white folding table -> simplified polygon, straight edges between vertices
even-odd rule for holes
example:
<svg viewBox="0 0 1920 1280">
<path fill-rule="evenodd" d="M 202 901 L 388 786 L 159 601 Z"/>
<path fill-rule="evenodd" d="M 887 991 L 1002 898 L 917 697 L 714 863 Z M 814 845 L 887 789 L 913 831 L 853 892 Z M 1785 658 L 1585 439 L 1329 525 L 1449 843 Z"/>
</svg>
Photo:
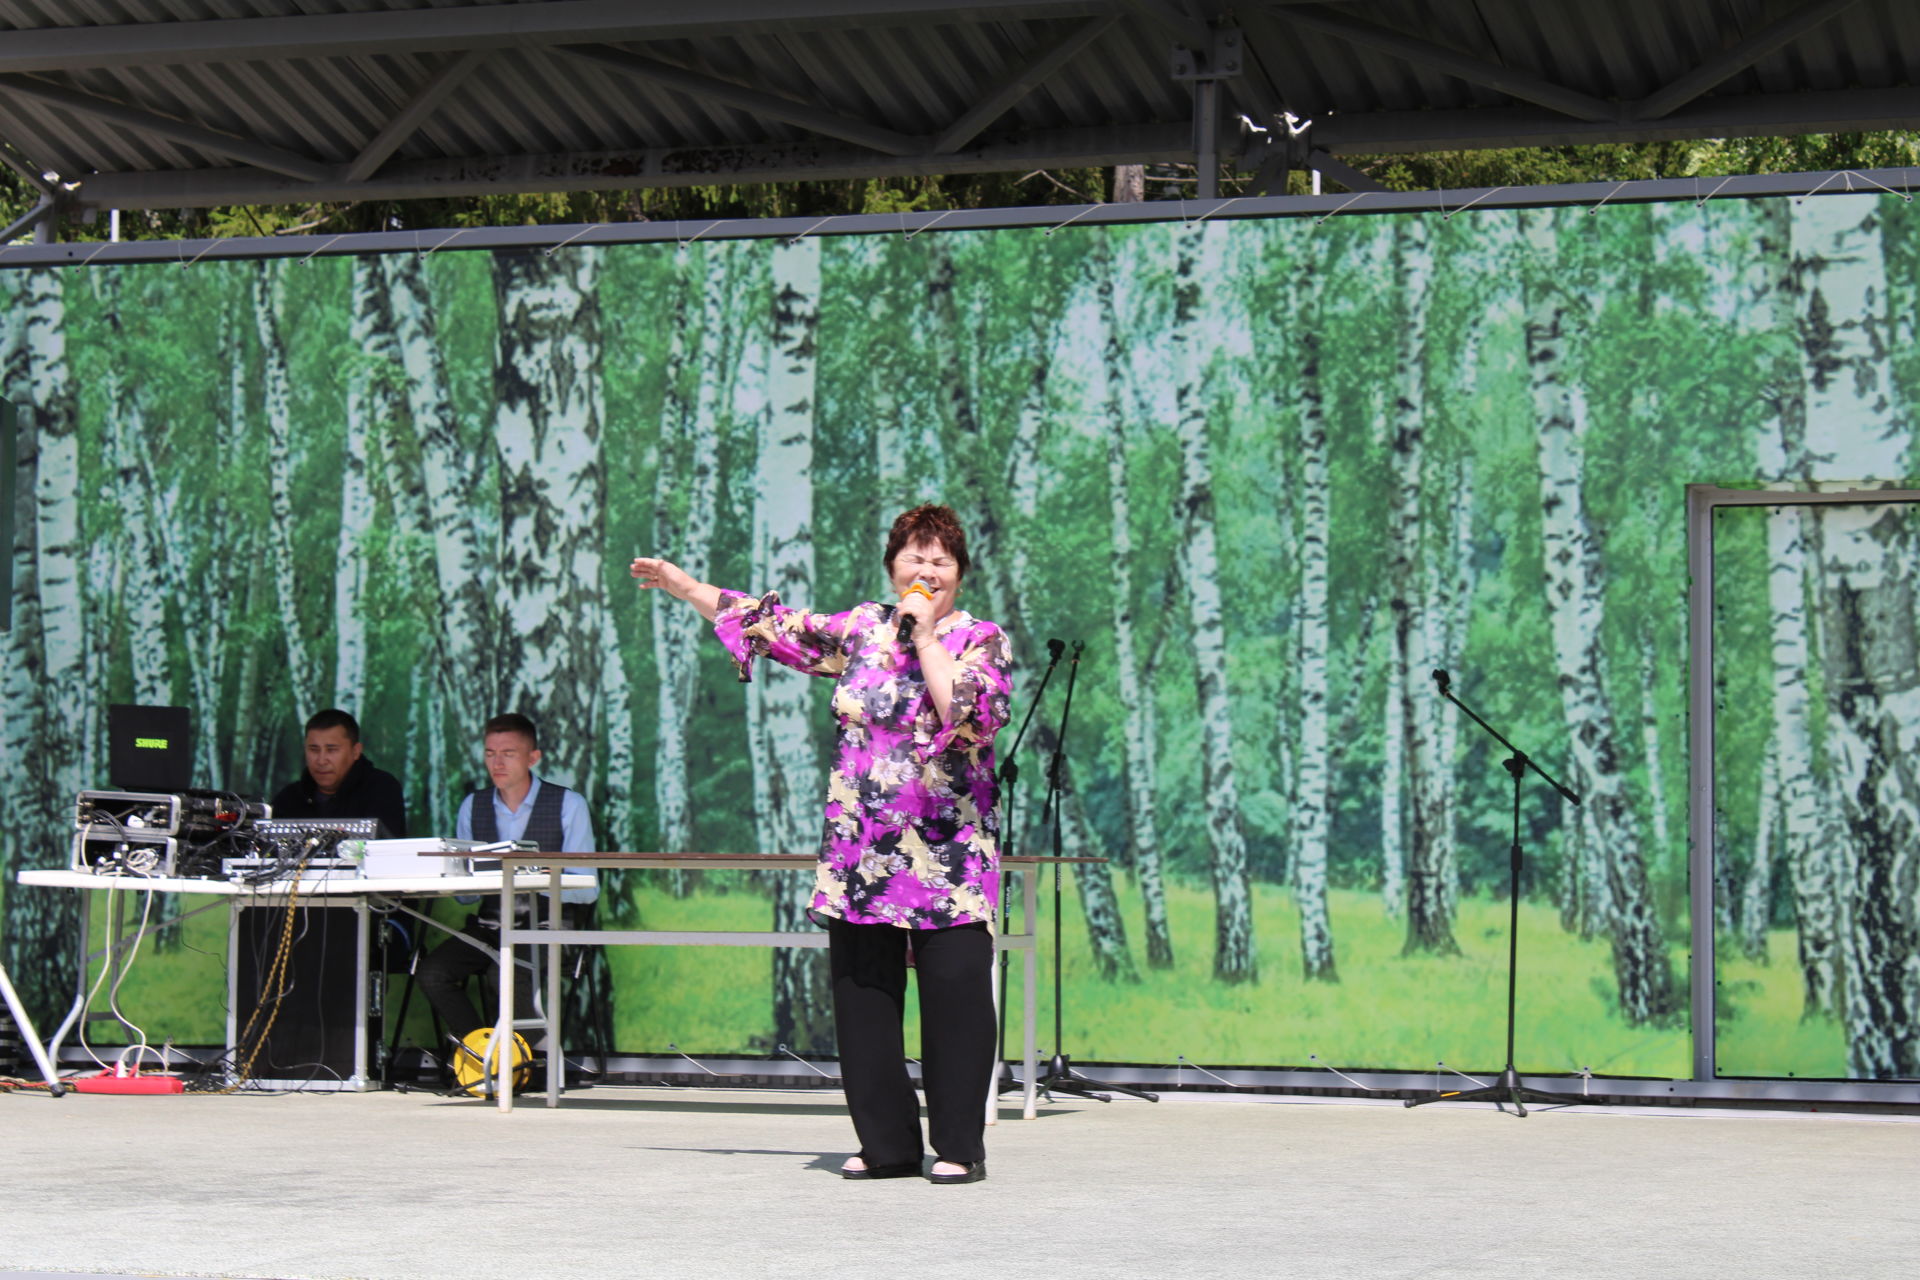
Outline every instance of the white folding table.
<svg viewBox="0 0 1920 1280">
<path fill-rule="evenodd" d="M 560 946 L 697 945 L 825 947 L 828 939 L 824 931 L 563 930 L 557 892 L 548 893 L 548 928 L 503 928 L 499 956 L 499 1007 L 494 1044 L 507 1044 L 513 1019 L 515 967 L 511 960 L 514 945 L 547 946 L 545 1029 L 547 1040 L 547 1107 L 557 1106 L 560 1092 L 561 996 Z M 503 868 L 548 868 L 540 878 L 551 891 L 564 886 L 560 866 L 619 869 L 812 871 L 818 857 L 806 854 L 645 853 L 560 854 L 518 851 L 499 854 Z M 1036 1063 L 1037 899 L 1039 868 L 1048 863 L 1084 863 L 1104 860 L 1090 857 L 1014 856 L 1000 859 L 1001 874 L 1019 873 L 1022 889 L 1021 931 L 995 934 L 995 951 L 1020 951 L 1024 960 L 1023 1003 L 1024 1119 L 1036 1118 Z M 512 1111 L 511 1054 L 496 1055 L 498 1109 Z M 994 1121 L 999 1069 L 986 1099 L 988 1122 Z M 512 921 L 510 890 L 500 887 L 502 921 Z M 994 965 L 995 1011 L 1000 1005 L 999 964 Z M 526 870 L 515 875 L 515 885 L 522 885 Z"/>
<path fill-rule="evenodd" d="M 356 912 L 355 979 L 356 985 L 354 1067 L 349 1077 L 336 1081 L 261 1082 L 308 1088 L 362 1091 L 377 1085 L 369 1069 L 369 980 L 372 909 L 397 911 L 420 920 L 468 944 L 490 951 L 479 941 L 449 928 L 407 905 L 400 899 L 540 891 L 552 888 L 590 888 L 594 880 L 586 875 L 519 872 L 509 882 L 500 871 L 458 876 L 423 875 L 403 877 L 310 877 L 255 886 L 224 880 L 170 877 L 110 876 L 62 869 L 21 871 L 17 877 L 19 885 L 81 891 L 77 986 L 73 1005 L 45 1048 L 55 1063 L 64 1039 L 83 1016 L 119 1020 L 116 1015 L 87 1012 L 90 964 L 104 956 L 111 964 L 143 934 L 175 925 L 186 916 L 127 933 L 122 919 L 123 891 L 206 895 L 219 899 L 186 915 L 223 906 L 229 907 L 227 1047 L 231 1054 L 238 1039 L 236 982 L 240 912 L 245 908 L 283 906 L 290 898 L 308 905 Z M 97 952 L 89 947 L 91 899 L 98 892 L 114 893 L 114 919 L 109 923 L 107 944 Z"/>
</svg>

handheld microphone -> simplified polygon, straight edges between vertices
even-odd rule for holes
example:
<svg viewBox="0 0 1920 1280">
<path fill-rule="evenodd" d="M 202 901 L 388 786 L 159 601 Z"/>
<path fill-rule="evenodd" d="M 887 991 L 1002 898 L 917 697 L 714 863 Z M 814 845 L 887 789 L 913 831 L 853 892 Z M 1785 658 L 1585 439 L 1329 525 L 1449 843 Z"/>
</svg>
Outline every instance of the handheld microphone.
<svg viewBox="0 0 1920 1280">
<path fill-rule="evenodd" d="M 897 611 L 898 619 L 896 635 L 897 643 L 903 647 L 911 646 L 914 627 L 914 618 L 903 611 Z M 916 578 L 901 595 L 902 603 L 910 596 L 917 594 L 932 602 L 932 593 L 925 583 Z"/>
<path fill-rule="evenodd" d="M 1444 694 L 1450 691 L 1450 675 L 1445 669 L 1435 669 L 1430 673 L 1440 691 Z"/>
</svg>

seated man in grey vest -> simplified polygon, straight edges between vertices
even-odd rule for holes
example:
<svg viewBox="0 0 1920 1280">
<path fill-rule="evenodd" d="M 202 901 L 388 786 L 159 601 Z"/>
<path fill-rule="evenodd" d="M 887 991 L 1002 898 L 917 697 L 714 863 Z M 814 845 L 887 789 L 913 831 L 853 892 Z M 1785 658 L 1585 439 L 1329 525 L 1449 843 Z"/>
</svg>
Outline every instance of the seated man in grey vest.
<svg viewBox="0 0 1920 1280">
<path fill-rule="evenodd" d="M 538 777 L 532 772 L 542 757 L 534 724 L 522 714 L 506 713 L 489 720 L 483 730 L 484 760 L 491 784 L 465 796 L 457 815 L 456 837 L 484 842 L 503 840 L 531 840 L 542 852 L 583 853 L 598 852 L 586 803 L 579 793 Z M 497 961 L 483 950 L 455 937 L 444 941 L 420 962 L 415 975 L 420 988 L 451 1035 L 458 1040 L 494 1020 L 480 1015 L 465 989 L 469 978 L 483 977 L 491 1011 L 497 1001 Z M 497 949 L 499 941 L 498 896 L 489 894 L 480 899 L 480 909 L 464 928 L 468 936 Z M 516 1017 L 532 1017 L 533 981 L 516 982 Z M 562 903 L 592 903 L 598 895 L 597 886 L 562 891 Z M 518 898 L 516 927 L 525 927 L 531 894 Z M 591 868 L 568 868 L 592 876 Z"/>
</svg>

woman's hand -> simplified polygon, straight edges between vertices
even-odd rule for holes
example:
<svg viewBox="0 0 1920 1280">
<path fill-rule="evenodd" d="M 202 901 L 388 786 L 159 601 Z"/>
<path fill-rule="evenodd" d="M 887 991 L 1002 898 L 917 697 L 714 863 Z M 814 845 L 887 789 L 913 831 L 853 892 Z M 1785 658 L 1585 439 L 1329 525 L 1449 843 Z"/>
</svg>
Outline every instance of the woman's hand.
<svg viewBox="0 0 1920 1280">
<path fill-rule="evenodd" d="M 642 588 L 661 588 L 677 599 L 685 599 L 690 589 L 696 584 L 693 579 L 676 565 L 664 559 L 649 557 L 637 557 L 632 561 L 630 572 Z"/>
<path fill-rule="evenodd" d="M 654 557 L 637 557 L 631 562 L 630 573 L 642 589 L 655 588 L 664 590 L 673 598 L 690 602 L 710 622 L 715 616 L 720 605 L 719 593 L 716 588 L 698 581 L 670 561 Z"/>
<path fill-rule="evenodd" d="M 948 721 L 956 663 L 936 634 L 935 601 L 918 591 L 909 591 L 898 604 L 898 616 L 912 619 L 913 629 L 907 646 L 913 650 L 920 665 L 923 680 L 943 724 Z"/>
<path fill-rule="evenodd" d="M 902 597 L 898 606 L 899 615 L 913 619 L 911 643 L 916 646 L 925 643 L 933 636 L 933 627 L 936 620 L 933 615 L 934 603 L 930 596 L 917 591 L 910 591 Z"/>
</svg>

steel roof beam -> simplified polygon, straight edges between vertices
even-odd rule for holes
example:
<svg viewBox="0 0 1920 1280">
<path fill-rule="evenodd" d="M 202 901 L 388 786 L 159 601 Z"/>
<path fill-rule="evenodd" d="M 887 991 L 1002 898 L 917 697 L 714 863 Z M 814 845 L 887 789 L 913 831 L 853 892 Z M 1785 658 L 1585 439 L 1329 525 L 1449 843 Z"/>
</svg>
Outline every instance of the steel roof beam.
<svg viewBox="0 0 1920 1280">
<path fill-rule="evenodd" d="M 937 154 L 948 153 L 962 147 L 1119 21 L 1117 15 L 1108 15 L 1085 22 L 1051 48 L 1042 52 L 1027 65 L 995 87 L 974 107 L 957 119 L 935 139 L 932 150 Z"/>
<path fill-rule="evenodd" d="M 43 196 L 35 205 L 11 223 L 0 229 L 0 245 L 8 244 L 17 237 L 41 223 L 55 210 L 56 203 L 52 196 Z"/>
<path fill-rule="evenodd" d="M 1817 0 L 1755 32 L 1680 78 L 1628 107 L 1631 119 L 1650 120 L 1664 117 L 1803 35 L 1858 4 L 1860 0 Z"/>
<path fill-rule="evenodd" d="M 58 185 L 45 177 L 46 167 L 34 165 L 29 159 L 20 155 L 12 143 L 0 140 L 0 164 L 11 170 L 42 195 L 52 199 L 58 191 Z"/>
<path fill-rule="evenodd" d="M 804 143 L 750 147 L 664 148 L 625 152 L 391 163 L 366 182 L 296 181 L 251 169 L 94 174 L 72 195 L 75 207 L 168 208 L 318 200 L 411 199 L 507 192 L 529 193 L 951 173 L 974 173 L 1191 159 L 1190 125 L 1178 124 L 1060 131 L 1011 137 L 945 156 L 924 151 L 903 157 Z M 1630 126 L 1576 121 L 1535 107 L 1333 115 L 1313 126 L 1312 145 L 1333 155 L 1700 138 L 1887 129 L 1920 117 L 1920 90 L 1841 91 L 1779 99 L 1762 96 L 1706 99 L 1667 119 Z"/>
<path fill-rule="evenodd" d="M 642 55 L 601 47 L 563 46 L 560 51 L 614 70 L 759 116 L 778 120 L 891 155 L 904 156 L 924 150 L 923 141 L 902 133 L 816 106 L 698 73 Z"/>
<path fill-rule="evenodd" d="M 1204 50 L 1210 46 L 1211 30 L 1205 21 L 1189 12 L 1178 0 L 1120 0 L 1121 6 L 1132 12 L 1144 21 L 1192 47 Z"/>
<path fill-rule="evenodd" d="M 1831 132 L 1862 132 L 1905 128 L 1920 115 L 1920 89 L 1839 91 L 1796 95 L 1720 97 L 1703 100 L 1662 120 L 1625 124 L 1577 121 L 1535 108 L 1486 108 L 1443 111 L 1333 114 L 1314 125 L 1313 143 L 1340 155 L 1677 140 Z"/>
<path fill-rule="evenodd" d="M 432 75 L 409 102 L 364 146 L 358 156 L 347 166 L 344 179 L 351 182 L 363 181 L 377 171 L 399 147 L 491 53 L 484 50 L 467 50 L 455 55 Z"/>
<path fill-rule="evenodd" d="M 1389 189 L 1366 174 L 1338 159 L 1325 150 L 1317 147 L 1308 152 L 1307 166 L 1357 192 L 1384 192 Z"/>
<path fill-rule="evenodd" d="M 1522 71 L 1513 70 L 1414 36 L 1355 19 L 1319 5 L 1274 7 L 1270 12 L 1285 24 L 1308 28 L 1353 44 L 1370 47 L 1406 61 L 1429 66 L 1463 80 L 1492 88 L 1513 97 L 1584 121 L 1613 121 L 1621 114 L 1613 104 Z"/>
<path fill-rule="evenodd" d="M 1292 43 L 1292 33 L 1283 31 L 1270 15 L 1256 8 L 1249 8 L 1236 16 L 1247 38 L 1243 44 L 1245 74 L 1227 84 L 1228 95 L 1242 106 L 1261 127 L 1273 127 L 1289 109 L 1285 88 L 1277 83 L 1259 56 L 1260 48 Z"/>
<path fill-rule="evenodd" d="M 42 72 L 153 64 L 181 64 L 446 51 L 466 49 L 681 39 L 771 30 L 800 30 L 850 26 L 972 23 L 1093 16 L 1113 10 L 1113 0 L 855 0 L 658 0 L 643 6 L 627 0 L 549 0 L 545 3 L 497 4 L 274 17 L 38 28 L 6 31 L 0 45 L 0 72 Z"/>
<path fill-rule="evenodd" d="M 336 167 L 278 147 L 218 131 L 102 97 L 57 86 L 25 76 L 0 74 L 0 93 L 29 97 L 69 111 L 86 115 L 123 127 L 159 136 L 193 148 L 308 181 L 333 177 Z"/>
<path fill-rule="evenodd" d="M 1043 168 L 1183 160 L 1191 158 L 1191 126 L 1178 124 L 1042 132 L 997 139 L 993 143 L 937 157 L 921 147 L 913 157 L 882 156 L 866 149 L 829 149 L 809 142 L 752 147 L 664 148 L 609 153 L 483 157 L 391 163 L 366 182 L 299 183 L 253 170 L 131 172 L 94 175 L 74 195 L 76 206 L 132 209 L 375 199 L 394 200 L 482 194 L 607 190 L 930 174 L 1007 172 Z"/>
</svg>

